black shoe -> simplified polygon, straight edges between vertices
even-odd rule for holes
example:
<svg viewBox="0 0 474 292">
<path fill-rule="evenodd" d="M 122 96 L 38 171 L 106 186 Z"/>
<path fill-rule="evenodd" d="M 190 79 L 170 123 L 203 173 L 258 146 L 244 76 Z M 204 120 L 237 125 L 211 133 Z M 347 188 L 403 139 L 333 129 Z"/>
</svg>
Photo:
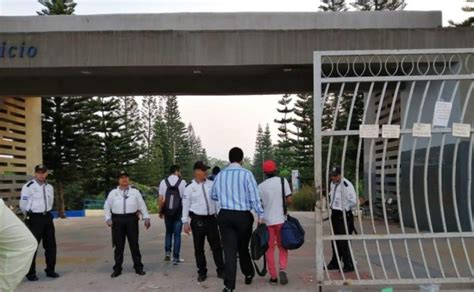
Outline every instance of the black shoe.
<svg viewBox="0 0 474 292">
<path fill-rule="evenodd" d="M 141 276 L 146 275 L 146 272 L 142 270 L 139 270 L 135 272 L 136 274 Z"/>
<path fill-rule="evenodd" d="M 288 279 L 285 271 L 280 271 L 279 273 L 280 283 L 281 285 L 285 285 L 288 284 Z"/>
<path fill-rule="evenodd" d="M 37 276 L 34 274 L 32 275 L 28 275 L 24 276 L 26 277 L 28 281 L 37 281 L 39 280 Z"/>
<path fill-rule="evenodd" d="M 339 269 L 339 265 L 337 263 L 331 262 L 326 266 L 327 271 L 328 270 L 337 270 Z"/>
<path fill-rule="evenodd" d="M 233 289 L 225 288 L 221 291 L 224 292 L 233 292 L 234 290 Z"/>
<path fill-rule="evenodd" d="M 217 275 L 218 278 L 223 279 L 225 278 L 225 273 L 223 272 L 218 272 Z"/>
<path fill-rule="evenodd" d="M 197 281 L 200 282 L 202 282 L 206 280 L 207 279 L 207 275 L 200 274 L 202 275 L 198 275 Z"/>
<path fill-rule="evenodd" d="M 250 285 L 252 282 L 254 276 L 245 276 L 245 283 L 246 285 Z"/>
<path fill-rule="evenodd" d="M 272 285 L 277 285 L 278 283 L 278 279 L 276 278 L 274 278 L 276 279 L 270 278 L 269 283 Z"/>
<path fill-rule="evenodd" d="M 115 278 L 121 275 L 122 274 L 121 271 L 115 271 L 111 274 L 111 278 Z"/>
<path fill-rule="evenodd" d="M 59 278 L 60 276 L 58 273 L 54 272 L 46 272 L 46 276 L 50 278 Z"/>
<path fill-rule="evenodd" d="M 353 272 L 355 270 L 353 266 L 344 266 L 343 271 L 344 273 Z"/>
</svg>

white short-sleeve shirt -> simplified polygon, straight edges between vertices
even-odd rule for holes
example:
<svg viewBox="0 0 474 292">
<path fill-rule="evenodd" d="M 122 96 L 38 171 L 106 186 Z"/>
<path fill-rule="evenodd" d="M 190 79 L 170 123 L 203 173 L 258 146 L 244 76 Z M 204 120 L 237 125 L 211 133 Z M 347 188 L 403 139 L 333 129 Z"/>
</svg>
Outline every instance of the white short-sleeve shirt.
<svg viewBox="0 0 474 292">
<path fill-rule="evenodd" d="M 160 183 L 158 192 L 159 196 L 160 197 L 164 199 L 166 194 L 167 187 L 164 178 Z M 175 175 L 171 175 L 167 178 L 171 186 L 174 186 L 177 182 L 179 178 L 179 177 Z M 186 181 L 183 179 L 180 184 L 179 187 L 179 192 L 181 197 L 183 196 L 185 189 L 186 185 Z"/>
<path fill-rule="evenodd" d="M 284 223 L 285 219 L 283 207 L 282 191 L 281 178 L 276 176 L 267 179 L 258 186 L 261 196 L 264 213 L 263 217 L 266 225 L 275 225 Z M 291 189 L 287 180 L 284 178 L 284 190 L 285 198 L 291 195 L 292 193 Z"/>
</svg>

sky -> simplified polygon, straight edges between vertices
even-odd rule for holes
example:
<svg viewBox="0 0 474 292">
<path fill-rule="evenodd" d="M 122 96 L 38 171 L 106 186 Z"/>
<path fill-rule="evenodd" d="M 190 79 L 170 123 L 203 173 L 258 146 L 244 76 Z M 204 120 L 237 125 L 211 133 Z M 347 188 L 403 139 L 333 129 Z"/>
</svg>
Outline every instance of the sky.
<svg viewBox="0 0 474 292">
<path fill-rule="evenodd" d="M 231 147 L 238 146 L 243 149 L 246 156 L 253 157 L 257 127 L 260 123 L 263 127 L 268 123 L 271 129 L 273 142 L 277 142 L 277 125 L 272 121 L 276 118 L 280 118 L 276 110 L 277 102 L 281 95 L 267 95 L 263 96 L 179 96 L 178 101 L 183 121 L 187 124 L 191 121 L 196 133 L 200 136 L 209 156 L 226 160 L 228 151 Z M 76 14 L 148 13 L 197 12 L 240 12 L 244 11 L 267 12 L 286 11 L 290 12 L 302 11 L 309 12 L 318 10 L 319 0 L 240 0 L 236 1 L 216 0 L 77 0 Z M 407 0 L 406 10 L 441 10 L 443 14 L 443 22 L 446 26 L 449 20 L 459 22 L 469 17 L 461 8 L 465 4 L 465 0 Z M 35 15 L 42 7 L 37 0 L 0 0 L 0 15 Z"/>
</svg>

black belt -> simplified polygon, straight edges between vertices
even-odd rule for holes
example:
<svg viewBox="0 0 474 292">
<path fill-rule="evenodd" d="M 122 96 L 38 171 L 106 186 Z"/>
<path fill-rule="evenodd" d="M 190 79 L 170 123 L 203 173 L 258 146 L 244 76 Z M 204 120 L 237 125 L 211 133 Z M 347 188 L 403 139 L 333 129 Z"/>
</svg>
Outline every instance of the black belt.
<svg viewBox="0 0 474 292">
<path fill-rule="evenodd" d="M 112 217 L 121 218 L 125 218 L 134 217 L 138 218 L 137 214 L 135 211 L 134 213 L 118 214 L 116 214 L 112 213 Z"/>
<path fill-rule="evenodd" d="M 30 217 L 30 215 L 40 216 L 51 215 L 51 211 L 43 212 L 31 212 L 31 211 L 27 213 Z"/>
<path fill-rule="evenodd" d="M 216 214 L 206 215 L 200 215 L 193 213 L 195 212 L 191 212 L 189 213 L 191 218 L 201 219 L 205 219 L 214 218 L 216 217 Z"/>
</svg>

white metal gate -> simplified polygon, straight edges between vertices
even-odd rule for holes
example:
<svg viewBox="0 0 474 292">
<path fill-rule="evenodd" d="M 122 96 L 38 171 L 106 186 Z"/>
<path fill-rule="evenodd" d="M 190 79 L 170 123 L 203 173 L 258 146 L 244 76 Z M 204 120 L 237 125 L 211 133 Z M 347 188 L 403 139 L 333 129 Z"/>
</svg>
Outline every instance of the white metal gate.
<svg viewBox="0 0 474 292">
<path fill-rule="evenodd" d="M 348 285 L 450 283 L 473 283 L 474 239 L 472 180 L 472 168 L 474 105 L 472 100 L 474 75 L 474 49 L 437 49 L 432 50 L 368 51 L 335 51 L 314 53 L 314 84 L 315 182 L 317 201 L 315 216 L 316 230 L 316 274 L 318 285 Z M 362 197 L 353 211 L 357 234 L 345 235 L 334 235 L 331 225 L 328 192 L 329 168 L 335 164 L 340 164 L 344 176 L 349 178 Z M 348 240 L 355 271 L 343 274 L 341 261 L 337 271 L 326 271 L 324 267 L 330 261 L 332 240 Z"/>
</svg>

